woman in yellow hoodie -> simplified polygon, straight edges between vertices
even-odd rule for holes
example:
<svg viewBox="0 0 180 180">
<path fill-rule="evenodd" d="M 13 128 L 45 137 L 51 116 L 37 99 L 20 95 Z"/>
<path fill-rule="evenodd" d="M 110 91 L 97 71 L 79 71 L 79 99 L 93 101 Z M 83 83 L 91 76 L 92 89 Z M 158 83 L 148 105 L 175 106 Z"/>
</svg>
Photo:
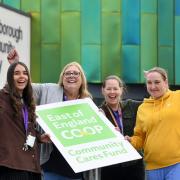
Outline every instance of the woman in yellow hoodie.
<svg viewBox="0 0 180 180">
<path fill-rule="evenodd" d="M 146 163 L 146 170 L 147 180 L 180 180 L 180 90 L 174 91 L 169 90 L 167 74 L 165 70 L 159 67 L 155 67 L 145 72 L 145 76 L 146 80 L 147 90 L 150 95 L 148 99 L 145 98 L 143 103 L 138 108 L 136 124 L 134 131 L 134 135 L 132 137 L 126 136 L 125 138 L 130 141 L 133 146 L 137 149 L 144 149 L 144 159 Z"/>
</svg>

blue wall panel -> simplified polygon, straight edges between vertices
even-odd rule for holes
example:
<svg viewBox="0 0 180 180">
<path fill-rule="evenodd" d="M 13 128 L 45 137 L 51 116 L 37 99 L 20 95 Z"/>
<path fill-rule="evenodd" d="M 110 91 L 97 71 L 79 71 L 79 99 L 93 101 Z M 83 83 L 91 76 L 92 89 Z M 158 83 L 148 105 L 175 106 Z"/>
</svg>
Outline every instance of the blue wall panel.
<svg viewBox="0 0 180 180">
<path fill-rule="evenodd" d="M 122 51 L 123 52 L 122 55 L 124 60 L 123 61 L 122 72 L 123 72 L 122 76 L 123 74 L 123 80 L 127 83 L 135 83 L 139 82 L 140 73 L 139 75 L 140 70 L 139 55 L 139 46 L 123 46 Z"/>
<path fill-rule="evenodd" d="M 122 3 L 122 24 L 123 22 L 122 31 L 122 43 L 125 44 L 139 44 L 140 42 L 140 2 L 139 0 L 133 1 L 135 0 L 123 0 Z"/>
<path fill-rule="evenodd" d="M 178 15 L 176 16 L 180 15 L 180 0 L 175 0 L 175 15 Z"/>
</svg>

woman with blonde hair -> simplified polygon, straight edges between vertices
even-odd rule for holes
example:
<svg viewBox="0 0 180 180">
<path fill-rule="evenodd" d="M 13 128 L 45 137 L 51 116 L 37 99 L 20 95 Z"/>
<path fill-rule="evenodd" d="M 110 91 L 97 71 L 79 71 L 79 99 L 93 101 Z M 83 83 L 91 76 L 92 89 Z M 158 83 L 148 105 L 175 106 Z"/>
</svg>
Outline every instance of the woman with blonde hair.
<svg viewBox="0 0 180 180">
<path fill-rule="evenodd" d="M 71 62 L 64 67 L 60 74 L 59 81 L 58 83 L 60 83 L 58 84 L 64 88 L 64 91 L 66 91 L 66 87 L 64 87 L 63 82 L 64 75 L 65 76 L 71 75 L 72 74 L 68 74 L 72 72 L 67 72 L 66 69 L 67 69 L 71 66 L 73 66 L 77 67 L 78 71 L 76 75 L 74 76 L 79 76 L 80 74 L 81 78 L 81 84 L 78 90 L 78 93 L 79 99 L 87 97 L 91 97 L 92 99 L 92 97 L 88 90 L 87 85 L 87 81 L 83 70 L 80 64 L 74 61 L 75 62 Z M 76 73 L 76 71 L 73 72 Z M 67 92 L 68 94 L 68 89 Z"/>
<path fill-rule="evenodd" d="M 37 101 L 42 102 L 39 104 L 43 104 L 56 102 L 72 100 L 85 98 L 87 97 L 91 97 L 91 95 L 88 91 L 87 86 L 87 82 L 82 68 L 79 63 L 75 62 L 71 62 L 65 66 L 60 74 L 59 83 L 57 84 L 41 84 L 33 86 Z M 51 153 L 46 151 L 46 147 L 42 148 L 41 154 L 42 156 L 41 157 L 43 162 L 42 166 L 44 173 L 44 180 L 61 180 L 82 179 L 82 173 L 75 173 L 69 165 L 56 147 L 52 144 L 53 146 L 52 151 Z M 51 147 L 48 149 L 51 150 Z"/>
</svg>

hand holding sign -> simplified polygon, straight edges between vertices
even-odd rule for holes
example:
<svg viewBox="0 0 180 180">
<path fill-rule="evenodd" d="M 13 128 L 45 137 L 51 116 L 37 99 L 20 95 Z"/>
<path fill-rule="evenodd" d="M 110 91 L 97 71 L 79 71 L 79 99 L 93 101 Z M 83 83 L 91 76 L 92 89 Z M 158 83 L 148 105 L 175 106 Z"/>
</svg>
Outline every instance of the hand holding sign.
<svg viewBox="0 0 180 180">
<path fill-rule="evenodd" d="M 45 133 L 41 135 L 40 140 L 42 143 L 51 143 L 50 135 Z"/>
</svg>

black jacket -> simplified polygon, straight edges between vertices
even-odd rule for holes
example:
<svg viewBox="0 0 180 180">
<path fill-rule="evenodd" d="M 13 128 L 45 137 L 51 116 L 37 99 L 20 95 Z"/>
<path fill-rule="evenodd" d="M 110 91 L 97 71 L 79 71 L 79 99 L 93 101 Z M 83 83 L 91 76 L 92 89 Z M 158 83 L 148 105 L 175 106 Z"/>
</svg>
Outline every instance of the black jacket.
<svg viewBox="0 0 180 180">
<path fill-rule="evenodd" d="M 118 177 L 123 180 L 144 180 L 145 174 L 143 159 L 139 159 L 141 160 L 135 160 L 121 163 L 105 167 L 101 168 L 101 179 L 103 180 L 116 179 L 116 177 Z M 134 129 L 136 121 L 136 115 L 138 107 L 141 103 L 140 101 L 137 101 L 129 99 L 121 102 L 120 103 L 120 104 L 122 115 L 123 131 L 124 135 L 132 136 L 133 134 Z M 116 126 L 115 122 L 114 121 L 115 117 L 113 117 L 113 113 L 109 112 L 112 110 L 107 106 L 108 105 L 104 102 L 99 108 L 103 110 L 106 116 L 113 125 Z"/>
<path fill-rule="evenodd" d="M 137 101 L 129 99 L 121 102 L 120 101 L 121 112 L 122 110 L 122 115 L 123 129 L 124 135 L 132 136 L 136 120 L 136 116 L 138 107 L 141 103 L 141 101 Z M 109 109 L 106 103 L 104 102 L 99 108 L 103 110 L 106 116 L 111 122 L 114 126 L 116 126 L 113 119 L 114 118 L 109 111 Z"/>
</svg>

